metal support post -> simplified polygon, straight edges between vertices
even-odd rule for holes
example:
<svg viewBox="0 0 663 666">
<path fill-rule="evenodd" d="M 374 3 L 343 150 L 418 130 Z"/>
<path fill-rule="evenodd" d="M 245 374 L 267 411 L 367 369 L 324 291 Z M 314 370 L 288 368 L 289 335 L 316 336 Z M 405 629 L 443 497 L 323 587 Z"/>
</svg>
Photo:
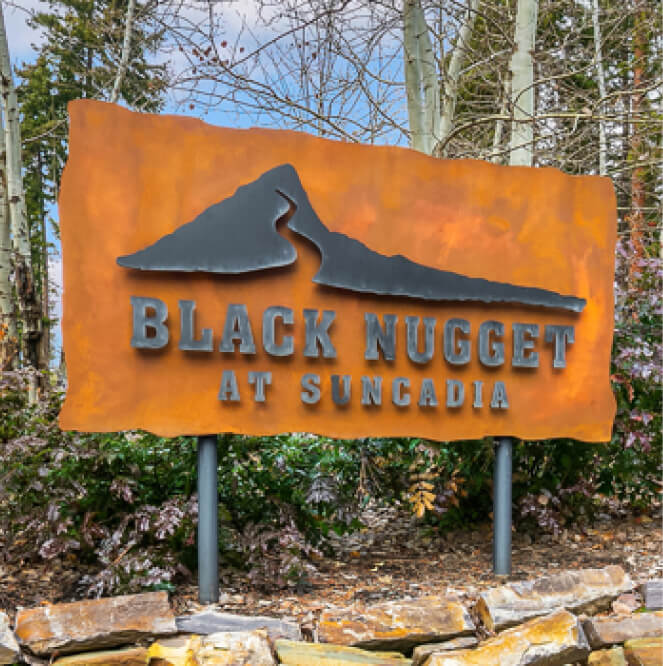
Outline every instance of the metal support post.
<svg viewBox="0 0 663 666">
<path fill-rule="evenodd" d="M 217 476 L 217 435 L 208 435 L 198 437 L 198 555 L 199 601 L 204 604 L 215 603 L 219 600 L 218 554 L 218 499 Z"/>
<path fill-rule="evenodd" d="M 493 544 L 493 572 L 497 575 L 511 575 L 511 560 L 512 503 L 512 452 L 513 440 L 507 437 L 495 439 L 495 459 L 493 493 L 493 521 L 494 525 Z"/>
</svg>

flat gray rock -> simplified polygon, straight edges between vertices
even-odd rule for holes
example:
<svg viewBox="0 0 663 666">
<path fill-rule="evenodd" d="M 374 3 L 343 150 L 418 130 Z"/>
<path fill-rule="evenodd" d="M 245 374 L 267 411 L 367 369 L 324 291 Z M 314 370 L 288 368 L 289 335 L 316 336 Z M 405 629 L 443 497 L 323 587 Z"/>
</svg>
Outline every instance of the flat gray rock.
<svg viewBox="0 0 663 666">
<path fill-rule="evenodd" d="M 611 602 L 621 594 L 630 591 L 633 587 L 632 581 L 620 566 L 609 566 L 602 569 L 588 569 L 564 572 L 530 581 L 516 582 L 490 589 L 482 593 L 477 604 L 477 609 L 482 620 L 489 630 L 498 631 L 504 628 L 520 624 L 532 618 L 544 615 L 561 608 L 578 613 L 592 614 L 609 608 Z"/>
<path fill-rule="evenodd" d="M 9 621 L 7 615 L 3 612 L 0 611 L 0 664 L 13 664 L 17 659 L 19 652 L 19 647 L 13 633 L 9 627 Z"/>
<path fill-rule="evenodd" d="M 627 640 L 645 638 L 651 638 L 663 635 L 663 611 L 636 613 L 625 616 L 594 617 L 584 621 L 583 627 L 592 649 L 598 649 L 623 643 Z"/>
<path fill-rule="evenodd" d="M 207 611 L 193 615 L 180 616 L 175 619 L 178 631 L 184 633 L 191 633 L 201 635 L 208 635 L 220 632 L 249 632 L 259 629 L 264 629 L 272 640 L 283 638 L 296 641 L 301 641 L 301 633 L 299 625 L 276 618 L 257 616 L 249 616 Z"/>
<path fill-rule="evenodd" d="M 645 606 L 649 610 L 663 610 L 663 579 L 662 579 L 648 581 L 640 586 L 640 590 Z"/>
</svg>

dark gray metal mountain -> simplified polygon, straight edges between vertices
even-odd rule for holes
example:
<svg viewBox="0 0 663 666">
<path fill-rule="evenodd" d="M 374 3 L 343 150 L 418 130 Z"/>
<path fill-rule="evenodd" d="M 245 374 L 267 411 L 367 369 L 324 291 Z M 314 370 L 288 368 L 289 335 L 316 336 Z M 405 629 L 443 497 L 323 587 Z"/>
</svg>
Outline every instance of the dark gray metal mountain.
<svg viewBox="0 0 663 666">
<path fill-rule="evenodd" d="M 282 180 L 271 170 L 253 182 L 238 188 L 232 196 L 206 209 L 192 221 L 184 225 L 147 247 L 132 254 L 119 257 L 116 262 L 123 267 L 157 271 L 211 272 L 225 274 L 236 274 L 289 265 L 295 262 L 297 255 L 296 248 L 275 230 L 278 219 L 290 212 L 290 204 L 276 191 L 275 183 Z"/>
<path fill-rule="evenodd" d="M 581 312 L 587 300 L 548 290 L 471 277 L 418 264 L 401 255 L 386 256 L 375 252 L 359 241 L 326 228 L 313 209 L 294 167 L 285 163 L 268 171 L 255 181 L 239 188 L 233 196 L 210 207 L 193 220 L 145 249 L 117 259 L 119 265 L 146 270 L 201 271 L 230 274 L 248 272 L 292 264 L 297 257 L 296 248 L 276 231 L 276 222 L 285 216 L 289 217 L 288 227 L 317 246 L 321 255 L 321 267 L 312 280 L 322 285 L 366 293 L 438 301 L 470 301 L 515 303 Z"/>
</svg>

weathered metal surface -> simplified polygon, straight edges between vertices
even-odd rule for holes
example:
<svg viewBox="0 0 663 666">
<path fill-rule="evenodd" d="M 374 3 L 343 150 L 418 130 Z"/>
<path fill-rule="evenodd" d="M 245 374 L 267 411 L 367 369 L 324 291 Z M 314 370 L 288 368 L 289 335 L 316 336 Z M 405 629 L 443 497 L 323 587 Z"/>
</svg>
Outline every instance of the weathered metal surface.
<svg viewBox="0 0 663 666">
<path fill-rule="evenodd" d="M 71 146 L 60 197 L 64 274 L 63 336 L 70 384 L 60 421 L 64 428 L 97 431 L 142 428 L 164 435 L 242 432 L 260 435 L 288 431 L 313 431 L 333 436 L 421 436 L 447 440 L 495 435 L 535 439 L 564 436 L 591 441 L 609 440 L 615 406 L 609 383 L 616 221 L 614 196 L 609 179 L 570 176 L 553 169 L 508 168 L 469 160 L 439 160 L 405 149 L 344 144 L 292 132 L 214 128 L 189 118 L 136 114 L 107 104 L 82 100 L 71 105 Z M 242 215 L 243 224 L 254 231 L 249 245 L 207 223 L 205 257 L 183 268 L 164 262 L 163 270 L 132 270 L 116 262 L 147 264 L 140 255 L 214 206 L 223 206 L 248 183 L 256 183 L 278 165 L 291 164 L 303 190 L 283 186 L 274 200 L 254 204 L 262 219 Z M 474 280 L 534 290 L 533 305 L 455 299 Z M 385 314 L 395 315 L 394 360 L 386 359 L 378 342 L 378 360 L 366 360 L 365 313 L 373 313 L 385 331 Z M 525 355 L 538 354 L 538 368 L 514 368 L 514 323 L 538 325 L 533 349 L 515 350 Z M 362 403 L 362 377 L 382 377 L 381 405 Z M 136 326 L 130 296 L 163 302 L 167 313 L 148 309 Z M 264 402 L 257 402 L 248 372 L 272 372 Z M 447 408 L 447 378 L 464 384 L 464 404 Z M 455 326 L 451 346 L 445 359 L 445 322 L 456 318 L 469 323 L 469 336 Z M 588 301 L 582 312 L 566 309 L 566 295 Z M 546 332 L 548 326 L 571 327 L 571 336 Z M 546 308 L 537 294 L 563 299 Z M 469 340 L 470 359 L 465 363 L 463 340 Z M 271 250 L 294 247 L 296 256 Z M 221 274 L 207 272 L 213 258 Z M 297 200 L 295 210 L 281 195 Z"/>
</svg>

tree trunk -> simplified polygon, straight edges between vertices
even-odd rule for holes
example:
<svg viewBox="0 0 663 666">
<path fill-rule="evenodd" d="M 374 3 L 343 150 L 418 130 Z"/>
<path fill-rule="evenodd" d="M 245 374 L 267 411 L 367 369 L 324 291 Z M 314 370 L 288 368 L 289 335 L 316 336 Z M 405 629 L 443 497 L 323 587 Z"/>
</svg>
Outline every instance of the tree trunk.
<svg viewBox="0 0 663 666">
<path fill-rule="evenodd" d="M 133 19 L 136 0 L 129 0 L 127 10 L 125 21 L 125 29 L 120 63 L 118 68 L 110 98 L 110 103 L 116 103 L 119 97 L 121 87 L 128 65 L 130 53 L 131 39 L 131 35 L 133 28 Z"/>
<path fill-rule="evenodd" d="M 637 122 L 642 111 L 643 99 L 643 93 L 639 90 L 643 87 L 646 49 L 647 45 L 647 29 L 646 14 L 643 0 L 635 0 L 635 11 L 633 34 L 633 93 L 631 97 L 631 116 L 632 120 L 630 134 L 630 148 L 629 161 L 633 164 L 638 162 L 643 151 L 642 131 Z M 646 191 L 645 180 L 646 176 L 644 167 L 639 166 L 631 169 L 631 210 L 628 218 L 631 242 L 634 254 L 631 261 L 630 272 L 637 271 L 637 260 L 642 256 L 644 251 L 642 233 L 645 225 L 644 214 Z"/>
<path fill-rule="evenodd" d="M 41 273 L 40 300 L 42 308 L 41 318 L 42 324 L 42 333 L 40 341 L 39 356 L 39 367 L 48 369 L 50 360 L 50 326 L 49 297 L 49 260 L 47 234 L 46 210 L 44 197 L 43 166 L 43 156 L 40 149 L 37 154 L 38 160 L 38 168 L 40 199 L 40 232 L 41 236 L 40 251 L 41 257 L 40 261 L 41 265 Z"/>
<path fill-rule="evenodd" d="M 404 0 L 403 15 L 405 74 L 408 114 L 412 148 L 430 155 L 439 138 L 440 104 L 440 91 L 434 56 L 429 32 L 419 0 Z"/>
<path fill-rule="evenodd" d="M 6 158 L 4 131 L 0 122 L 0 170 L 0 371 L 8 369 L 15 365 L 17 352 L 17 339 L 16 316 L 12 295 L 11 274 L 11 247 L 10 234 L 5 156 Z"/>
<path fill-rule="evenodd" d="M 446 75 L 443 106 L 440 123 L 440 134 L 439 141 L 443 143 L 453 128 L 456 104 L 458 93 L 458 82 L 475 21 L 479 0 L 469 0 L 468 12 L 458 34 L 450 60 Z M 446 149 L 442 148 L 442 153 L 446 154 Z"/>
<path fill-rule="evenodd" d="M 533 68 L 533 56 L 537 24 L 538 0 L 518 0 L 517 7 L 515 35 L 515 50 L 510 61 L 511 83 L 511 98 L 513 113 L 510 146 L 510 165 L 531 166 L 533 162 L 533 131 L 534 109 Z"/>
<path fill-rule="evenodd" d="M 603 101 L 606 97 L 606 93 L 605 76 L 603 64 L 601 38 L 601 32 L 599 18 L 599 0 L 592 0 L 592 13 L 594 40 L 594 47 L 599 93 L 601 101 L 598 106 L 598 112 L 602 117 Z M 605 126 L 605 120 L 599 119 L 599 171 L 600 175 L 607 175 L 607 146 Z"/>
<path fill-rule="evenodd" d="M 15 286 L 21 321 L 21 348 L 24 364 L 38 368 L 38 351 L 40 335 L 41 311 L 35 287 L 31 258 L 31 249 L 25 198 L 23 187 L 20 125 L 16 92 L 14 86 L 3 13 L 0 4 L 0 85 L 5 115 L 5 136 L 10 227 L 14 257 Z"/>
</svg>

